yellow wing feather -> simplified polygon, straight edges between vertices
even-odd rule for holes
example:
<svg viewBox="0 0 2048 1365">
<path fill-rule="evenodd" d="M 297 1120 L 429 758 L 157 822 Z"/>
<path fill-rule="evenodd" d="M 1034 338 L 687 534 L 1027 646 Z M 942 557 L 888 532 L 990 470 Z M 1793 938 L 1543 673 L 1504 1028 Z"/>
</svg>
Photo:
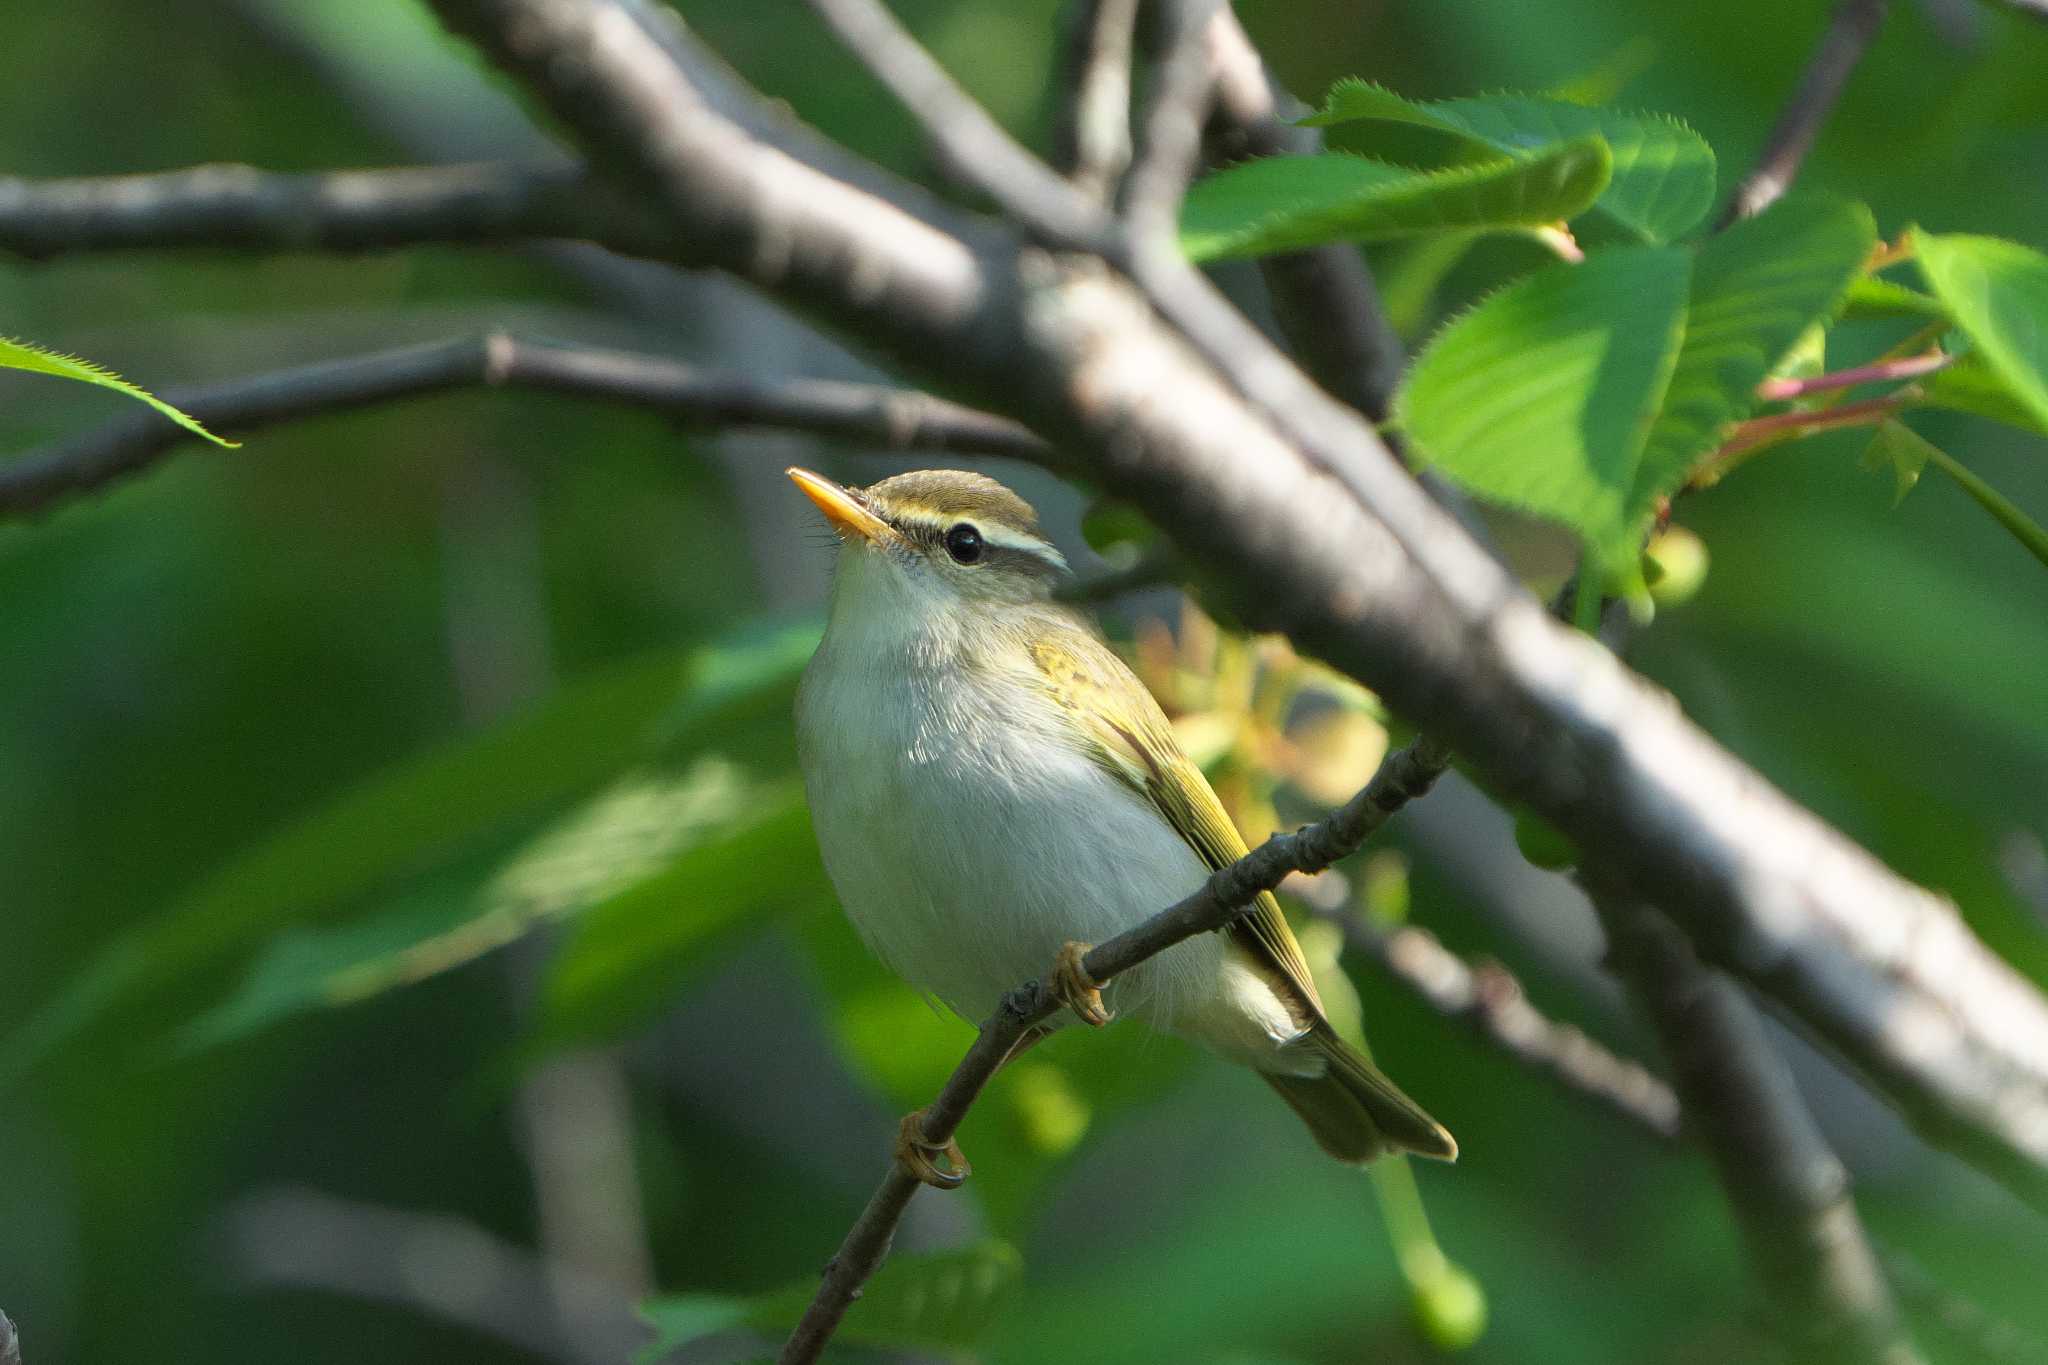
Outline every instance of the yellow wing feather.
<svg viewBox="0 0 2048 1365">
<path fill-rule="evenodd" d="M 1101 640 L 1079 622 L 1059 619 L 1034 639 L 1030 651 L 1050 695 L 1069 712 L 1100 766 L 1141 793 L 1209 868 L 1217 869 L 1243 858 L 1248 848 L 1203 774 L 1180 748 L 1166 716 L 1145 686 Z M 1286 984 L 1319 1018 L 1322 1008 L 1306 960 L 1273 895 L 1263 892 L 1252 908 L 1229 928 L 1232 940 Z"/>
</svg>

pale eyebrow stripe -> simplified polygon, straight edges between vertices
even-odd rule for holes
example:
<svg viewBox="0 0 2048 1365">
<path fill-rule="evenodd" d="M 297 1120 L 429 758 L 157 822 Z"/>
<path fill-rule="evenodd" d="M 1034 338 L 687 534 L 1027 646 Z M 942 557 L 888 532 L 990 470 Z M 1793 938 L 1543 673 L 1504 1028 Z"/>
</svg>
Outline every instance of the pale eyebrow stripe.
<svg viewBox="0 0 2048 1365">
<path fill-rule="evenodd" d="M 972 525 L 988 547 L 1031 557 L 1059 572 L 1069 572 L 1069 563 L 1054 545 L 1040 537 L 999 524 L 983 521 L 970 514 L 943 520 L 921 513 L 899 518 L 896 524 L 902 533 L 939 544 L 946 530 L 962 521 Z"/>
</svg>

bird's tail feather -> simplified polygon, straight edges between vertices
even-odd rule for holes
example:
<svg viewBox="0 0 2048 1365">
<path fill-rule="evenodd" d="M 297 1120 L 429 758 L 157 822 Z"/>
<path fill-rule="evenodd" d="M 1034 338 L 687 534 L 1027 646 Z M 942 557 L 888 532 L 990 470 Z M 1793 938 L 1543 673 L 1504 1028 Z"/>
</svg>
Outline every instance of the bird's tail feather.
<svg viewBox="0 0 2048 1365">
<path fill-rule="evenodd" d="M 1331 1155 L 1345 1162 L 1363 1164 L 1395 1151 L 1455 1162 L 1459 1150 L 1452 1135 L 1356 1050 L 1347 1044 L 1322 1021 L 1291 1047 L 1312 1050 L 1324 1063 L 1323 1075 L 1306 1077 L 1267 1072 L 1260 1074 L 1302 1118 L 1319 1144 Z"/>
</svg>

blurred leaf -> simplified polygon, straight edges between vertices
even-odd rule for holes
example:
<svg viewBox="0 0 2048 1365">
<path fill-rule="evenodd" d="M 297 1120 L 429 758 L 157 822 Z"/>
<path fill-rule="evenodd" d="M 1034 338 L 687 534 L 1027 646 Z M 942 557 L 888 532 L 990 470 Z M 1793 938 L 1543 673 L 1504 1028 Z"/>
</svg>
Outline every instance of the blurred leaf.
<svg viewBox="0 0 2048 1365">
<path fill-rule="evenodd" d="M 1479 229 L 1531 227 L 1559 222 L 1586 210 L 1607 184 L 1610 165 L 1607 147 L 1598 137 L 1579 137 L 1506 159 L 1492 159 L 1430 172 L 1404 168 L 1346 153 L 1259 158 L 1226 168 L 1200 181 L 1189 191 L 1181 217 L 1181 244 L 1192 260 L 1213 261 L 1302 249 L 1337 241 L 1370 241 Z"/>
<path fill-rule="evenodd" d="M 1959 355 L 1950 365 L 1917 381 L 1919 396 L 1917 404 L 1972 414 L 2048 437 L 2048 422 L 2016 397 L 1978 353 Z"/>
<path fill-rule="evenodd" d="M 192 433 L 225 448 L 238 448 L 240 444 L 217 436 L 188 414 L 106 369 L 86 361 L 22 342 L 0 337 L 0 368 L 9 368 L 76 380 L 112 390 L 144 403 Z"/>
<path fill-rule="evenodd" d="M 1683 334 L 1689 259 L 1671 247 L 1633 247 L 1596 253 L 1582 264 L 1556 263 L 1497 293 L 1440 332 L 1416 361 L 1395 400 L 1395 418 L 1423 458 L 1478 495 L 1565 523 L 1610 556 L 1620 553 L 1631 530 L 1639 463 L 1646 432 L 1670 381 Z"/>
<path fill-rule="evenodd" d="M 0 1078 L 10 1077 L 83 1029 L 123 998 L 177 979 L 288 925 L 322 916 L 384 884 L 425 871 L 522 822 L 538 818 L 659 747 L 685 748 L 723 730 L 765 696 L 778 711 L 817 634 L 813 624 L 752 632 L 686 656 L 666 655 L 616 668 L 564 689 L 535 711 L 435 750 L 359 787 L 243 854 L 172 907 L 116 939 L 0 1046 Z M 534 908 L 547 853 L 578 846 L 572 833 L 550 845 L 545 835 L 501 869 L 503 897 L 483 896 L 481 914 L 456 929 L 472 955 L 505 940 L 521 919 L 506 899 L 523 885 L 528 918 L 575 902 L 576 892 L 557 884 L 558 903 Z M 286 1006 L 285 978 L 302 973 L 316 956 L 345 960 L 379 931 L 365 930 L 367 937 L 280 948 L 286 959 L 262 965 L 243 998 L 223 1008 L 255 1014 Z M 563 822 L 615 822 L 636 803 L 669 838 L 674 812 L 630 781 Z M 206 1026 L 220 1029 L 229 1016 L 221 1013 Z"/>
<path fill-rule="evenodd" d="M 1729 426 L 1756 408 L 1755 387 L 1831 313 L 1877 239 L 1873 221 L 1863 206 L 1825 196 L 1791 196 L 1709 238 L 1697 253 L 1693 266 L 1683 340 L 1665 397 L 1646 438 L 1623 518 L 1631 532 L 1654 510 L 1655 501 L 1678 487 Z"/>
<path fill-rule="evenodd" d="M 1647 36 L 1637 35 L 1624 42 L 1589 68 L 1540 93 L 1543 97 L 1580 105 L 1595 106 L 1607 104 L 1651 67 L 1657 56 L 1657 44 Z"/>
<path fill-rule="evenodd" d="M 677 986 L 697 966 L 707 948 L 746 919 L 766 909 L 784 910 L 829 903 L 832 894 L 818 859 L 800 783 L 786 782 L 758 789 L 747 797 L 748 817 L 587 908 L 551 961 L 543 986 L 537 1032 L 546 1041 L 583 1040 L 621 1033 L 670 1004 Z"/>
<path fill-rule="evenodd" d="M 2017 243 L 1984 236 L 1930 234 L 1916 229 L 1912 234 L 1916 262 L 1930 286 L 1989 367 L 2037 423 L 2048 423 L 2048 257 Z"/>
<path fill-rule="evenodd" d="M 1141 552 L 1159 541 L 1157 530 L 1133 504 L 1116 499 L 1103 498 L 1092 501 L 1083 513 L 1080 529 L 1085 542 L 1099 555 L 1120 566 L 1135 563 Z"/>
<path fill-rule="evenodd" d="M 1881 425 L 1863 460 L 1867 466 L 1892 468 L 1898 476 L 1900 499 L 1909 490 L 1921 467 L 1930 462 L 1943 471 L 2044 565 L 2048 567 L 2048 531 L 1968 468 L 1900 422 L 1890 421 Z"/>
<path fill-rule="evenodd" d="M 1431 129 L 1496 153 L 1525 156 L 1536 149 L 1592 134 L 1602 137 L 1611 150 L 1611 176 L 1593 211 L 1641 241 L 1665 243 L 1697 223 L 1713 204 L 1716 160 L 1708 144 L 1680 121 L 1663 115 L 1625 112 L 1550 99 L 1505 94 L 1434 102 L 1412 102 L 1382 87 L 1349 78 L 1332 86 L 1322 109 L 1302 122 L 1312 126 L 1329 126 L 1364 120 L 1395 122 Z"/>
<path fill-rule="evenodd" d="M 1849 318 L 1883 318 L 1906 317 L 1932 321 L 1944 320 L 1948 316 L 1940 301 L 1920 292 L 1874 275 L 1863 275 L 1852 282 L 1845 296 L 1843 315 Z"/>
<path fill-rule="evenodd" d="M 1933 445 L 1902 423 L 1888 420 L 1878 427 L 1861 459 L 1861 466 L 1873 472 L 1891 472 L 1895 483 L 1894 506 L 1901 502 L 1916 485 Z"/>
<path fill-rule="evenodd" d="M 702 863 L 706 845 L 720 846 L 736 811 L 778 810 L 802 800 L 787 782 L 765 788 L 720 755 L 706 755 L 675 773 L 652 770 L 629 774 L 507 852 L 456 875 L 431 878 L 427 887 L 406 897 L 404 908 L 338 927 L 293 930 L 267 944 L 237 993 L 183 1031 L 182 1046 L 224 1043 L 314 1007 L 345 1005 L 458 968 L 546 924 L 654 901 L 668 931 L 670 958 L 682 947 L 697 947 L 757 903 L 754 878 L 736 876 L 729 888 L 694 885 L 688 873 Z M 793 845 L 766 850 L 782 867 L 802 867 L 808 846 L 808 824 L 800 822 Z M 633 1003 L 650 1010 L 666 1000 L 610 998 L 606 1003 L 623 1018 Z"/>
<path fill-rule="evenodd" d="M 890 1258 L 869 1281 L 835 1333 L 835 1341 L 892 1349 L 958 1355 L 980 1344 L 1012 1296 L 1022 1275 L 1021 1257 L 1005 1242 L 987 1241 L 961 1251 Z M 636 1355 L 637 1365 L 656 1365 L 675 1351 L 702 1337 L 744 1326 L 775 1336 L 787 1332 L 801 1317 L 817 1288 L 814 1276 L 786 1288 L 754 1296 L 692 1294 L 660 1297 L 642 1305 L 642 1313 L 658 1334 L 655 1341 Z"/>
<path fill-rule="evenodd" d="M 1404 338 L 1412 338 L 1421 332 L 1431 317 L 1438 288 L 1452 269 L 1457 266 L 1481 235 L 1476 233 L 1444 233 L 1421 238 L 1382 262 L 1375 262 L 1374 273 L 1381 292 L 1381 300 L 1390 322 Z"/>
</svg>

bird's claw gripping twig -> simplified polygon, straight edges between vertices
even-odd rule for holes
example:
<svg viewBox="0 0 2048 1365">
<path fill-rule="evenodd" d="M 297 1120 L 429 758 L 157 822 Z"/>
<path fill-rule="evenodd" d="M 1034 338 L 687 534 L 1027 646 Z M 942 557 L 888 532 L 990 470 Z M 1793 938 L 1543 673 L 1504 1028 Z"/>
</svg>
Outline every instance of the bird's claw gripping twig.
<svg viewBox="0 0 2048 1365">
<path fill-rule="evenodd" d="M 1099 985 L 1086 971 L 1082 958 L 1094 945 L 1070 940 L 1063 945 L 1056 959 L 1052 980 L 1052 988 L 1057 998 L 1090 1027 L 1102 1027 L 1111 1021 L 1114 1015 L 1104 1006 Z"/>
<path fill-rule="evenodd" d="M 931 1143 L 923 1135 L 924 1109 L 908 1113 L 901 1122 L 895 1148 L 895 1158 L 905 1169 L 922 1182 L 935 1188 L 951 1190 L 959 1188 L 971 1174 L 972 1168 L 956 1140 L 949 1137 L 944 1143 Z M 947 1163 L 944 1167 L 938 1163 L 942 1158 Z"/>
</svg>

